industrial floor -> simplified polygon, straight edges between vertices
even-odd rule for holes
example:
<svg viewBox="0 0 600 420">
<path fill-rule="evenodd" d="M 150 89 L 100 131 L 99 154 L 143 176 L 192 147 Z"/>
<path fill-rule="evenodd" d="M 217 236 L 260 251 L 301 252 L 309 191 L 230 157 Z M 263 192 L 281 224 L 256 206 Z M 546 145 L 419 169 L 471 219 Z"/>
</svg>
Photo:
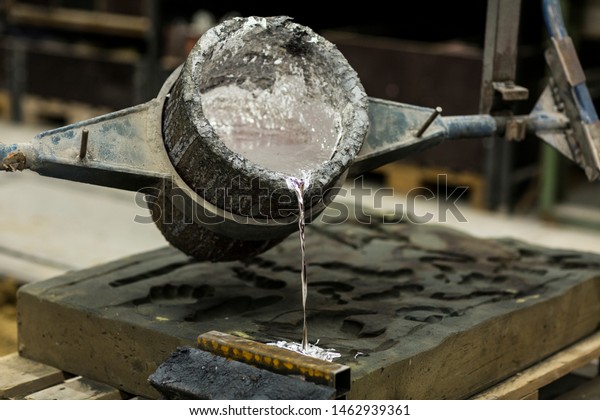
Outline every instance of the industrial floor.
<svg viewBox="0 0 600 420">
<path fill-rule="evenodd" d="M 135 215 L 144 216 L 149 213 L 137 202 L 134 193 L 46 178 L 33 173 L 1 173 L 0 178 L 0 274 L 0 355 L 16 351 L 16 329 L 14 303 L 15 283 L 36 282 L 73 270 L 77 270 L 164 246 L 166 241 L 152 223 L 143 224 L 134 222 Z M 462 223 L 449 212 L 443 224 L 479 237 L 511 237 L 548 247 L 595 252 L 600 252 L 600 231 L 585 229 L 571 226 L 550 224 L 532 216 L 503 215 L 470 208 L 466 203 L 460 203 L 459 208 L 466 221 Z M 9 143 L 26 142 L 45 127 L 20 126 L 0 121 L 0 142 Z M 441 223 L 442 215 L 436 202 L 421 200 L 415 204 L 414 214 L 421 215 L 431 212 L 432 220 L 428 223 Z M 405 201 L 404 194 L 383 199 L 383 213 L 387 213 L 397 204 Z M 341 201 L 351 206 L 354 200 L 346 198 Z M 306 244 L 310 247 L 310 237 Z"/>
</svg>

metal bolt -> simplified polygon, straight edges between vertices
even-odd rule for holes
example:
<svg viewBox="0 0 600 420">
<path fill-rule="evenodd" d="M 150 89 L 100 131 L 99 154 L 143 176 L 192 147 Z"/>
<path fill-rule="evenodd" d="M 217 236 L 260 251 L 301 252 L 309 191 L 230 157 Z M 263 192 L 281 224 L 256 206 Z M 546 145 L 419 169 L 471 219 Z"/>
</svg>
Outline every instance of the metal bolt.
<svg viewBox="0 0 600 420">
<path fill-rule="evenodd" d="M 418 131 L 416 135 L 417 138 L 421 137 L 427 129 L 433 122 L 441 113 L 442 112 L 442 108 L 438 106 L 434 110 L 434 111 L 428 118 Z"/>
<path fill-rule="evenodd" d="M 89 132 L 85 127 L 82 131 L 81 136 L 81 141 L 79 157 L 80 159 L 84 159 L 86 157 L 88 140 L 88 136 Z"/>
</svg>

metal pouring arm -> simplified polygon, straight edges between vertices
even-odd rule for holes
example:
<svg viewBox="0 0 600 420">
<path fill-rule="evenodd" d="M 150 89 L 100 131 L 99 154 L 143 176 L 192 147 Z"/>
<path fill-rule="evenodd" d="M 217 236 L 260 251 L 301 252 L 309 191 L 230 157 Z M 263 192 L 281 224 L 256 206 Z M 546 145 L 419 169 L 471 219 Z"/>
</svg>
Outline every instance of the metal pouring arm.
<svg viewBox="0 0 600 420">
<path fill-rule="evenodd" d="M 160 116 L 163 100 L 155 99 L 149 102 L 127 109 L 38 134 L 31 143 L 0 145 L 0 159 L 3 170 L 10 171 L 29 169 L 42 175 L 134 191 L 147 186 L 155 185 L 172 175 L 172 168 L 165 153 L 160 132 Z M 440 117 L 441 110 L 372 98 L 369 105 L 370 128 L 361 150 L 350 168 L 349 175 L 355 176 L 416 152 L 436 145 L 446 140 L 488 137 L 497 132 L 506 132 L 507 119 L 487 115 L 477 115 Z M 567 145 L 566 130 L 569 126 L 569 119 L 564 113 L 543 111 L 552 106 L 552 99 L 546 90 L 533 112 L 529 116 L 512 117 L 511 121 L 517 121 L 527 130 L 555 142 L 554 147 L 561 148 Z"/>
<path fill-rule="evenodd" d="M 0 158 L 2 162 L 2 169 L 9 171 L 29 169 L 42 175 L 134 191 L 147 186 L 159 183 L 168 173 L 167 168 L 158 157 L 156 146 L 160 146 L 160 131 L 158 131 L 158 142 L 154 141 L 157 133 L 151 117 L 153 108 L 159 106 L 152 101 L 147 103 L 110 114 L 38 134 L 31 143 L 0 145 Z"/>
<path fill-rule="evenodd" d="M 3 170 L 12 171 L 30 169 L 42 175 L 134 191 L 158 184 L 174 174 L 162 141 L 160 118 L 163 101 L 158 98 L 149 102 L 127 109 L 38 134 L 31 143 L 0 145 L 0 158 Z M 350 168 L 349 175 L 355 176 L 416 152 L 436 145 L 446 140 L 488 137 L 497 132 L 506 132 L 506 119 L 483 115 L 456 116 L 444 117 L 440 116 L 441 109 L 434 109 L 371 98 L 369 106 L 370 129 L 361 149 Z M 522 123 L 522 128 L 548 138 L 564 135 L 565 130 L 570 124 L 565 114 L 534 109 L 531 115 L 511 118 Z"/>
<path fill-rule="evenodd" d="M 98 185 L 134 191 L 161 184 L 164 180 L 172 180 L 173 168 L 165 149 L 162 138 L 162 112 L 165 98 L 178 74 L 176 70 L 166 82 L 156 98 L 145 103 L 70 125 L 40 133 L 29 143 L 6 145 L 0 145 L 0 169 L 11 172 L 20 170 L 29 169 L 41 175 Z"/>
<path fill-rule="evenodd" d="M 568 127 L 569 122 L 566 116 L 557 112 L 548 112 L 542 109 L 536 110 L 526 116 L 512 117 L 510 121 L 504 118 L 478 114 L 477 115 L 440 117 L 441 108 L 433 109 L 371 98 L 369 106 L 370 128 L 361 150 L 355 159 L 350 169 L 349 176 L 355 176 L 418 151 L 434 146 L 446 140 L 474 138 L 479 139 L 491 136 L 497 133 L 503 133 L 508 137 L 523 134 L 527 131 L 549 135 L 556 132 L 562 132 Z"/>
</svg>

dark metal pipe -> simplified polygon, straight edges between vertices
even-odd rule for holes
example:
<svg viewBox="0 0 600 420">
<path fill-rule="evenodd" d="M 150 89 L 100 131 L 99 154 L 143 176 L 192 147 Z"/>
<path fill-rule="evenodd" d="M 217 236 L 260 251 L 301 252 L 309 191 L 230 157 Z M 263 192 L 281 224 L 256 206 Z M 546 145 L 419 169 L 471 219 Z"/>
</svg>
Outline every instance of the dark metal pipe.
<svg viewBox="0 0 600 420">
<path fill-rule="evenodd" d="M 480 138 L 491 137 L 497 130 L 496 120 L 490 115 L 471 115 L 467 116 L 454 116 L 441 118 L 447 130 L 446 139 Z"/>
</svg>

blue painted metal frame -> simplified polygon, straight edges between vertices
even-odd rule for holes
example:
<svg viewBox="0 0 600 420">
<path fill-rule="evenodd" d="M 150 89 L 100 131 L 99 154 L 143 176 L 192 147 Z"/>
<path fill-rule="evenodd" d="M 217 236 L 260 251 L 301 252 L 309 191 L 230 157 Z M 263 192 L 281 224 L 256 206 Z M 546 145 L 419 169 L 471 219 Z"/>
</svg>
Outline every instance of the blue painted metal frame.
<svg viewBox="0 0 600 420">
<path fill-rule="evenodd" d="M 544 19 L 547 30 L 550 36 L 558 40 L 564 39 L 568 36 L 561 9 L 559 0 L 543 0 L 542 3 Z M 577 106 L 583 122 L 589 124 L 595 123 L 599 119 L 590 94 L 585 82 L 582 82 L 573 87 L 573 91 Z"/>
</svg>

